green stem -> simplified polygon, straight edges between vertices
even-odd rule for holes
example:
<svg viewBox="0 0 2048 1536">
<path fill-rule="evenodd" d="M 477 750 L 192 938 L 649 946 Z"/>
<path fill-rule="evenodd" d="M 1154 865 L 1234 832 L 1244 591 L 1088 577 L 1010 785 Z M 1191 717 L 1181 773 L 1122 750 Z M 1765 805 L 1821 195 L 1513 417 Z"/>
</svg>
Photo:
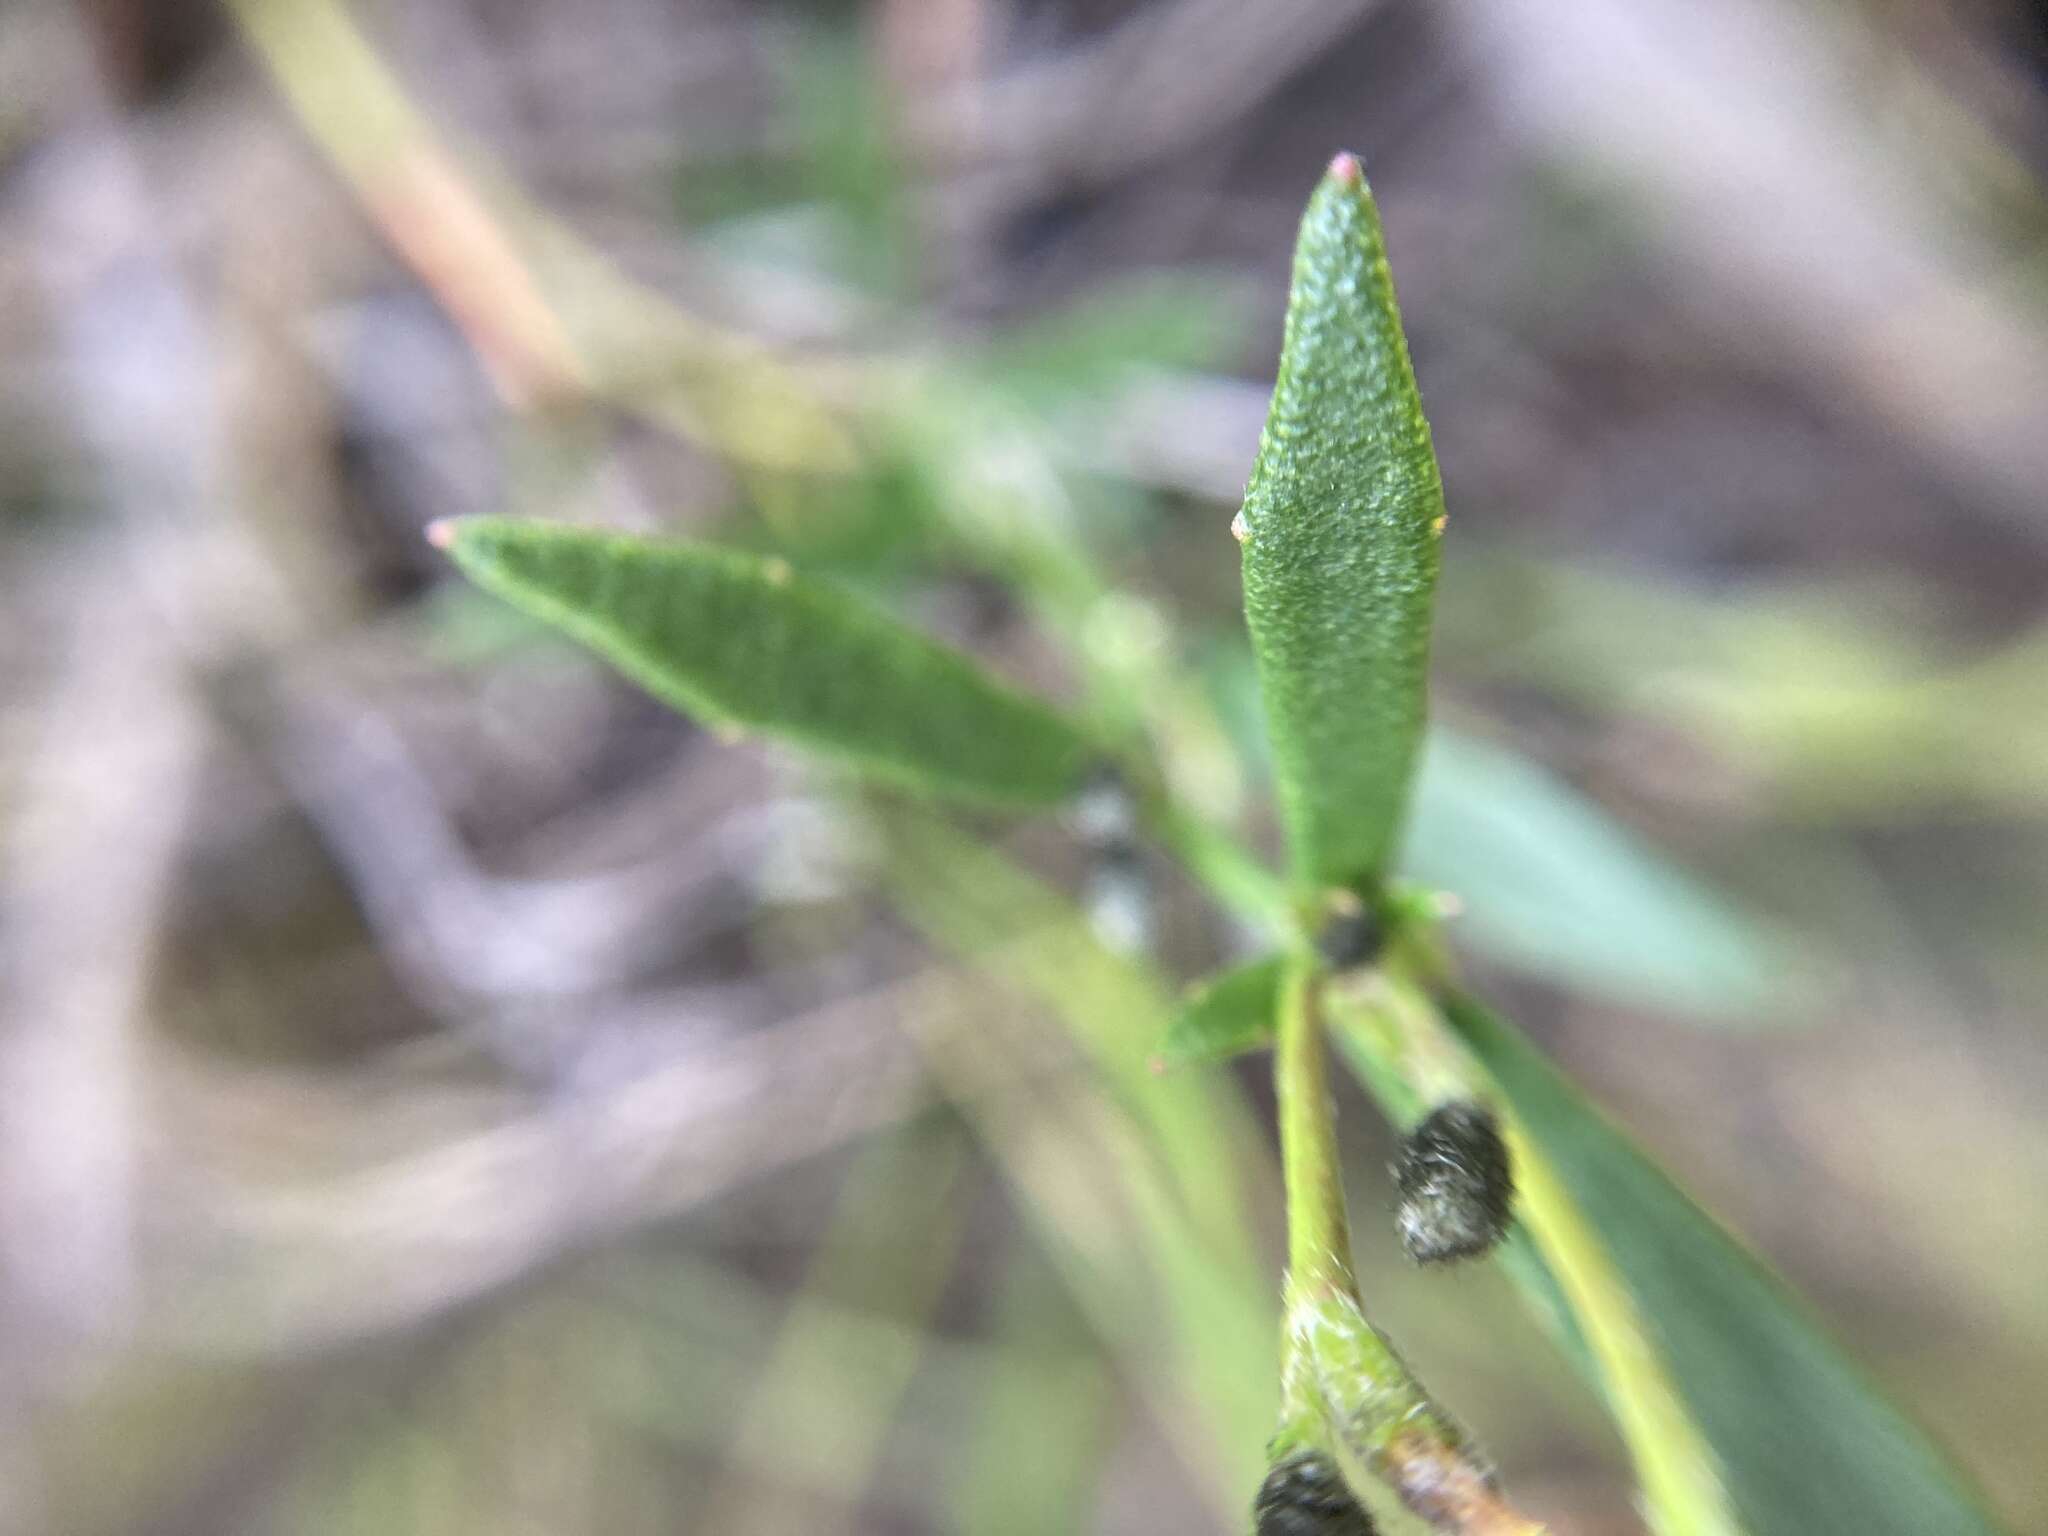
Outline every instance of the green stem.
<svg viewBox="0 0 2048 1536">
<path fill-rule="evenodd" d="M 1274 1066 L 1289 1234 L 1288 1307 L 1333 1294 L 1357 1300 L 1357 1285 L 1350 1258 L 1350 1241 L 1327 1065 L 1327 1051 L 1318 1009 L 1319 976 L 1306 964 L 1291 966 L 1280 1000 Z"/>
<path fill-rule="evenodd" d="M 1368 1474 L 1389 1486 L 1409 1509 L 1440 1531 L 1465 1536 L 1539 1536 L 1540 1529 L 1505 1504 L 1488 1465 L 1459 1426 L 1436 1404 L 1366 1314 L 1352 1265 L 1322 1012 L 1326 980 L 1307 957 L 1297 956 L 1289 968 L 1276 1020 L 1275 1081 L 1288 1219 L 1289 1257 L 1283 1342 L 1282 1414 L 1274 1454 L 1300 1442 L 1321 1443 L 1333 1452 L 1355 1490 Z"/>
</svg>

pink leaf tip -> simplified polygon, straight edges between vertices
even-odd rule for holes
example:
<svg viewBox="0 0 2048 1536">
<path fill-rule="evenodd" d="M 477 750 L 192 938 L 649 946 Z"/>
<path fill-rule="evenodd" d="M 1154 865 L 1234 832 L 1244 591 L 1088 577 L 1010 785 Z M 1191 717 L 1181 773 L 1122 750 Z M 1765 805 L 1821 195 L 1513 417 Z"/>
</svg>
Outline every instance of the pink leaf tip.
<svg viewBox="0 0 2048 1536">
<path fill-rule="evenodd" d="M 1359 160 L 1352 152 L 1339 152 L 1328 165 L 1327 176 L 1342 185 L 1355 186 L 1362 182 L 1362 170 Z"/>
<path fill-rule="evenodd" d="M 454 543 L 457 533 L 456 520 L 452 518 L 442 518 L 429 523 L 424 530 L 424 535 L 428 543 L 438 549 L 447 550 Z"/>
</svg>

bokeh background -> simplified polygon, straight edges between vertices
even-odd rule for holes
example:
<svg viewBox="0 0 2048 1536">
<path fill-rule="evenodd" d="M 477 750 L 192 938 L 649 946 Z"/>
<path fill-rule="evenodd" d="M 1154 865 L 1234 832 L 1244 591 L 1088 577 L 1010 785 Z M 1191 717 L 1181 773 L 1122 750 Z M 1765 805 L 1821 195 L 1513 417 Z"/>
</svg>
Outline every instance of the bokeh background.
<svg viewBox="0 0 2048 1536">
<path fill-rule="evenodd" d="M 432 518 L 496 510 L 684 532 L 788 552 L 1069 699 L 1100 675 L 1166 680 L 1141 705 L 1202 807 L 1269 842 L 1229 523 L 1264 413 L 1298 208 L 1333 149 L 1358 150 L 1376 189 L 1453 508 L 1436 659 L 1439 721 L 1410 866 L 1464 896 L 1467 962 L 1599 1099 L 1803 1290 L 1826 1323 L 1980 1480 L 2015 1530 L 2048 1529 L 2048 943 L 2048 25 L 2022 0 L 1265 0 L 906 0 L 779 6 L 724 0 L 5 0 L 0 48 L 0 1531 L 29 1533 L 1236 1532 L 1273 1386 L 1258 1364 L 1196 1387 L 1159 1365 L 1116 1191 L 1149 1156 L 1144 1121 L 1048 998 L 978 966 L 958 922 L 918 916 L 855 805 L 784 753 L 709 737 L 458 583 L 422 536 Z M 1591 1394 L 1490 1268 L 1420 1278 L 1391 1256 L 1384 1128 L 1348 1090 L 1343 1119 L 1368 1294 L 1443 1397 L 1483 1430 L 1519 1499 L 1567 1533 L 1637 1532 L 1621 1450 Z M 986 827 L 1095 933 L 1070 983 L 1102 1030 L 1156 1029 L 1155 1000 L 1246 942 L 1154 854 L 1104 859 L 1081 827 Z M 1202 1081 L 1236 1131 L 1205 1154 L 1248 1194 L 1276 1278 L 1279 1216 L 1256 1063 Z"/>
</svg>

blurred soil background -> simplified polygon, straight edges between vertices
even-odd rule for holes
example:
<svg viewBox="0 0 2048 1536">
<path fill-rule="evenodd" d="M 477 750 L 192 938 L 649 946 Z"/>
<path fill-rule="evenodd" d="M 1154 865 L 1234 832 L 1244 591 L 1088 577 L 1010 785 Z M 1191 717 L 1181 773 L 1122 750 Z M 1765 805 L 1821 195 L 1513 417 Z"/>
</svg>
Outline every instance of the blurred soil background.
<svg viewBox="0 0 2048 1536">
<path fill-rule="evenodd" d="M 1183 781 L 1217 813 L 1263 829 L 1230 522 L 1270 389 L 1295 218 L 1332 151 L 1358 150 L 1377 193 L 1452 506 L 1437 654 L 1438 717 L 1455 732 L 1412 857 L 1471 902 L 1471 964 L 1598 1098 L 1804 1290 L 1829 1325 L 1983 1482 L 2016 1531 L 2048 1527 L 2048 204 L 2048 22 L 2021 0 L 1266 0 L 896 0 L 812 6 L 684 0 L 4 0 L 0 49 L 0 1531 L 38 1533 L 1237 1532 L 1228 1479 L 1190 1455 L 1175 1384 L 1143 1379 L 1088 1307 L 1062 1245 L 1116 1246 L 1061 1201 L 1098 1175 L 1086 1144 L 1002 1110 L 1012 1079 L 949 1054 L 917 1020 L 1032 1014 L 900 920 L 861 819 L 782 752 L 714 740 L 458 583 L 422 536 L 433 518 L 488 511 L 575 518 L 770 546 L 875 593 L 1017 677 L 1072 698 L 1076 651 L 1179 667 Z M 1574 1536 L 1638 1531 L 1623 1458 L 1592 1397 L 1490 1270 L 1421 1279 L 1392 1254 L 1383 1127 L 1351 1094 L 1343 1105 L 1368 1290 L 1442 1395 L 1480 1426 L 1519 1496 Z M 1241 938 L 1150 855 L 1099 868 L 1071 829 L 1038 828 L 1018 850 L 1172 985 L 1230 958 Z M 1631 928 L 1651 847 L 1719 893 L 1693 929 Z M 1218 1178 L 1250 1180 L 1278 1278 L 1278 1184 L 1219 1146 Z M 1713 961 L 1716 923 L 1771 936 L 1770 965 Z M 1021 1058 L 1041 1089 L 1081 1070 L 1042 1032 Z M 1039 549 L 1075 551 L 1102 584 L 1075 596 Z M 1262 1115 L 1258 1066 L 1232 1071 Z"/>
</svg>

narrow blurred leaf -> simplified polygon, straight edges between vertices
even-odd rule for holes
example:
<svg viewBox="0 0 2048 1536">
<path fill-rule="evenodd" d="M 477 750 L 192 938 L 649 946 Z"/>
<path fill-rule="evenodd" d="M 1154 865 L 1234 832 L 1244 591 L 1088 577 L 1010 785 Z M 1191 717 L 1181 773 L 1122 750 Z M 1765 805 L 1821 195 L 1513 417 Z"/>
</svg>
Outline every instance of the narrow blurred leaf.
<svg viewBox="0 0 2048 1536">
<path fill-rule="evenodd" d="M 1355 161 L 1340 156 L 1313 195 L 1301 227 L 1278 379 L 1243 509 L 1246 606 L 1272 743 L 1283 823 L 1296 876 L 1316 884 L 1365 886 L 1384 874 L 1397 836 L 1424 719 L 1428 635 L 1444 506 L 1438 473 L 1404 341 L 1376 210 Z"/>
<path fill-rule="evenodd" d="M 726 156 L 694 144 L 696 155 L 679 168 L 675 185 L 678 207 L 702 245 L 733 265 L 737 282 L 766 269 L 814 303 L 904 296 L 914 279 L 903 179 L 889 126 L 881 64 L 857 30 L 827 24 L 798 27 L 776 51 L 778 117 L 769 146 Z"/>
<path fill-rule="evenodd" d="M 887 83 L 886 66 L 874 42 L 855 29 L 823 26 L 801 36 L 790 96 L 794 136 L 803 149 L 799 161 L 818 198 L 845 225 L 840 254 L 843 275 L 873 293 L 897 296 L 909 294 L 915 281 L 912 214 L 890 115 L 894 105 Z"/>
<path fill-rule="evenodd" d="M 1399 862 L 1401 873 L 1422 884 L 1456 894 L 1465 907 L 1454 934 L 1476 953 L 1626 1004 L 1719 1022 L 1780 1023 L 1797 1012 L 1813 984 L 1816 968 L 1709 886 L 1692 876 L 1572 787 L 1509 749 L 1434 725 L 1427 731 Z M 1271 767 L 1258 721 L 1252 662 L 1238 644 L 1217 640 L 1202 654 L 1203 677 L 1218 714 L 1246 762 L 1261 773 Z"/>
<path fill-rule="evenodd" d="M 756 1362 L 748 1388 L 726 1406 L 731 1426 L 726 1463 L 827 1491 L 850 1503 L 871 1491 L 884 1461 L 886 1437 L 934 1343 L 933 1312 L 960 1255 L 967 1147 L 956 1126 L 946 1125 L 928 1134 L 913 1133 L 869 1142 L 850 1170 L 799 1291 L 791 1302 L 774 1341 Z M 840 1322 L 849 1301 L 865 1315 L 904 1325 L 895 1348 L 878 1350 L 873 1338 L 851 1341 Z M 716 1530 L 745 1526 L 747 1487 L 728 1484 L 699 1521 L 700 1528 Z"/>
<path fill-rule="evenodd" d="M 1467 999 L 1447 1000 L 1445 1018 L 1476 1053 L 1601 1239 L 1685 1405 L 1718 1459 L 1722 1480 L 1743 1529 L 1755 1536 L 1993 1536 L 1997 1529 L 1965 1484 L 1920 1431 L 1873 1388 L 1766 1270 L 1581 1097 L 1519 1032 Z"/>
<path fill-rule="evenodd" d="M 1169 1025 L 1160 1053 L 1160 1063 L 1169 1067 L 1221 1060 L 1271 1044 L 1279 988 L 1284 967 L 1281 958 L 1274 955 L 1213 976 L 1188 991 Z"/>
<path fill-rule="evenodd" d="M 785 563 L 704 545 L 644 539 L 538 522 L 469 518 L 437 531 L 457 564 L 481 586 L 595 649 L 658 697 L 711 724 L 759 729 L 897 785 L 986 803 L 1023 806 L 1055 803 L 1072 791 L 1093 756 L 1086 740 L 1053 710 L 996 682 L 972 662 L 831 587 L 793 575 Z"/>
<path fill-rule="evenodd" d="M 995 1338 L 1008 1352 L 973 1383 L 976 1401 L 960 1415 L 963 1443 L 945 1470 L 951 1519 L 944 1527 L 960 1536 L 1040 1536 L 1043 1532 L 1086 1530 L 1097 1499 L 1104 1467 L 1114 1452 L 1116 1390 L 1110 1373 L 1092 1351 L 1058 1286 L 1058 1276 L 1037 1252 L 1026 1248 L 1004 1265 L 995 1280 Z"/>
<path fill-rule="evenodd" d="M 1466 908 L 1455 930 L 1476 948 L 1513 964 L 1634 1005 L 1758 1023 L 1795 1006 L 1801 987 L 1796 957 L 1709 889 L 1664 859 L 1595 804 L 1520 755 L 1481 740 L 1433 730 L 1424 754 L 1401 866 L 1414 879 L 1458 894 Z"/>
<path fill-rule="evenodd" d="M 1541 1307 L 1562 1305 L 1573 1319 L 1581 1367 L 1600 1388 L 1631 1455 L 1649 1523 L 1659 1536 L 1739 1536 L 1717 1460 L 1678 1392 L 1663 1353 L 1652 1345 L 1633 1295 L 1610 1254 L 1542 1150 L 1510 1114 L 1505 1128 L 1511 1144 L 1519 1226 L 1540 1259 L 1540 1275 L 1509 1266 L 1518 1283 L 1538 1285 L 1530 1300 Z"/>
<path fill-rule="evenodd" d="M 1149 1062 L 1171 1008 L 1149 966 L 1103 948 L 1072 903 L 995 851 L 911 810 L 887 816 L 892 894 L 901 916 L 940 948 L 974 965 L 969 1015 L 954 1030 L 919 1031 L 936 1080 L 983 1088 L 956 1100 L 1008 1178 L 1085 1315 L 1119 1357 L 1119 1371 L 1156 1410 L 1206 1501 L 1234 1516 L 1257 1475 L 1259 1449 L 1272 1423 L 1277 1313 L 1270 1271 L 1256 1250 L 1247 1204 L 1251 1191 L 1279 1182 L 1237 1085 L 1219 1074 L 1155 1074 Z M 1046 1141 L 1042 1109 L 999 1087 L 1027 1081 L 1047 1042 L 1062 1035 L 1084 1053 L 1101 1082 L 1063 1084 L 1058 1132 Z M 1002 999 L 1027 996 L 1044 1008 L 1015 1012 Z"/>
<path fill-rule="evenodd" d="M 1127 279 L 1093 291 L 1071 305 L 991 339 L 980 360 L 983 373 L 1015 395 L 1035 403 L 1099 393 L 1136 369 L 1211 369 L 1237 345 L 1246 328 L 1238 296 L 1212 276 L 1162 273 Z"/>
</svg>

